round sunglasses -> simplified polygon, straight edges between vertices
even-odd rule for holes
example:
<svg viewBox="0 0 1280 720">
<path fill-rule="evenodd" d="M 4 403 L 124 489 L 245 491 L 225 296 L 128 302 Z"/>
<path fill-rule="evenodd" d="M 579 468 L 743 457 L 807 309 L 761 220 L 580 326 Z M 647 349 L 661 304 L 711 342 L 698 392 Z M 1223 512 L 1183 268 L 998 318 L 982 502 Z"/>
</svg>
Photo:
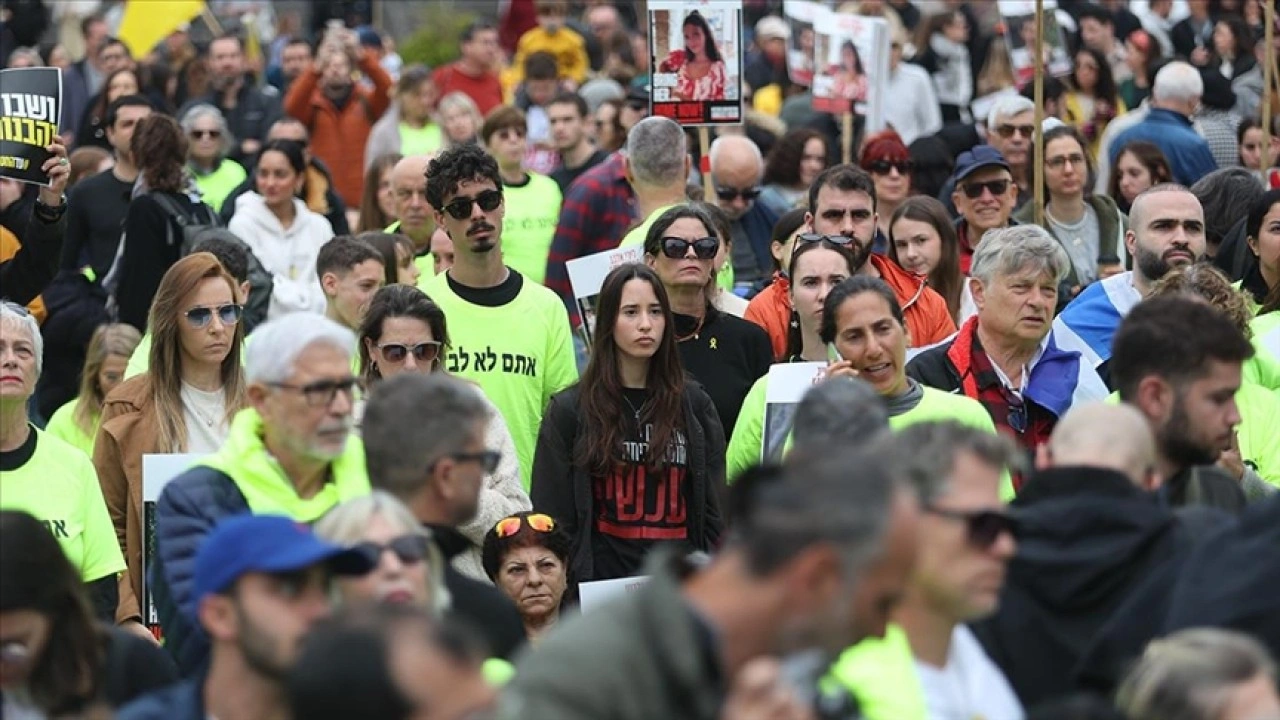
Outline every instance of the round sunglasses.
<svg viewBox="0 0 1280 720">
<path fill-rule="evenodd" d="M 677 237 L 662 237 L 661 242 L 662 254 L 671 259 L 682 259 L 686 257 L 690 247 L 692 247 L 696 258 L 702 260 L 714 259 L 719 247 L 719 242 L 717 238 L 708 236 L 694 240 L 688 240 Z"/>
<path fill-rule="evenodd" d="M 503 193 L 497 190 L 487 190 L 480 193 L 475 197 L 458 197 L 444 206 L 444 211 L 456 220 L 464 220 L 470 217 L 473 211 L 473 207 L 478 204 L 484 212 L 492 212 L 502 203 Z"/>
<path fill-rule="evenodd" d="M 416 362 L 427 364 L 432 363 L 437 359 L 441 345 L 440 341 L 431 341 L 408 345 L 397 343 L 389 343 L 377 345 L 378 350 L 386 361 L 395 364 L 399 364 L 405 361 L 411 352 Z"/>
</svg>

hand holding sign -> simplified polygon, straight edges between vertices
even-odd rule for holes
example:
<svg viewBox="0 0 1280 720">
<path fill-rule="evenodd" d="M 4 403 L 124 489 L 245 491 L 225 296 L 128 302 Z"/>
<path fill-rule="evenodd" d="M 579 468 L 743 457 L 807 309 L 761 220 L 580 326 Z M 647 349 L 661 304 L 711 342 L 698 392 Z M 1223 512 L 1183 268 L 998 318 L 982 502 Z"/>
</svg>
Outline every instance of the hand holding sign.
<svg viewBox="0 0 1280 720">
<path fill-rule="evenodd" d="M 44 162 L 41 169 L 49 178 L 49 186 L 41 188 L 39 199 L 44 205 L 57 206 L 63 202 L 63 196 L 69 180 L 70 172 L 70 166 L 66 149 L 62 144 L 56 142 L 44 148 L 50 153 L 50 157 Z"/>
<path fill-rule="evenodd" d="M 61 112 L 61 72 L 58 68 L 33 67 L 0 70 L 0 175 L 29 183 L 44 185 L 54 178 L 49 172 L 52 148 L 59 145 L 58 122 Z M 61 197 L 65 184 L 65 179 L 57 191 L 57 197 Z M 61 157 L 65 163 L 66 153 L 64 148 Z"/>
</svg>

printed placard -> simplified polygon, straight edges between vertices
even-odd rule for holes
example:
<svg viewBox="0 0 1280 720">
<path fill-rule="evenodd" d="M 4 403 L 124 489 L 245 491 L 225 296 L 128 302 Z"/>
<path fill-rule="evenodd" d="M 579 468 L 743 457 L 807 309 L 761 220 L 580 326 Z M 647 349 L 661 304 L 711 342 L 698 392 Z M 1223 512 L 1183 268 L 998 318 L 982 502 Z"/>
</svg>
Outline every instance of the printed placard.
<svg viewBox="0 0 1280 720">
<path fill-rule="evenodd" d="M 815 44 L 816 37 L 815 20 L 828 13 L 827 9 L 818 3 L 810 0 L 784 0 L 784 15 L 790 26 L 791 36 L 788 44 L 787 63 L 789 78 L 794 84 L 810 87 L 814 78 Z"/>
<path fill-rule="evenodd" d="M 791 431 L 796 409 L 808 390 L 823 379 L 827 363 L 818 362 L 776 364 L 771 366 L 768 375 L 761 448 L 761 462 L 776 462 L 782 459 Z"/>
<path fill-rule="evenodd" d="M 143 594 L 139 601 L 144 617 L 144 623 L 158 639 L 163 635 L 152 597 L 148 570 L 150 559 L 154 557 L 156 537 L 156 503 L 168 482 L 194 465 L 206 455 L 195 453 L 175 453 L 171 454 L 143 454 L 142 459 L 143 538 L 142 553 L 142 582 Z"/>
<path fill-rule="evenodd" d="M 62 78 L 60 69 L 43 67 L 0 70 L 0 175 L 27 183 L 46 186 L 51 182 L 41 167 L 52 156 L 45 148 L 58 140 L 58 126 L 62 105 Z"/>
<path fill-rule="evenodd" d="M 579 315 L 582 320 L 579 328 L 587 347 L 591 347 L 596 317 L 596 305 L 604 280 L 612 270 L 623 264 L 643 261 L 643 246 L 629 246 L 614 249 L 566 261 L 566 266 Z"/>
<path fill-rule="evenodd" d="M 741 32 L 742 0 L 648 0 L 651 64 L 650 89 L 651 115 L 669 117 L 684 126 L 740 124 L 743 118 L 741 69 L 743 65 Z"/>
<path fill-rule="evenodd" d="M 999 0 L 998 6 L 1005 29 L 1005 36 L 1016 83 L 1019 89 L 1031 82 L 1035 75 L 1034 53 L 1035 41 L 1035 20 L 1036 0 Z M 1068 53 L 1064 34 L 1056 19 L 1056 0 L 1043 0 L 1043 39 L 1045 72 L 1055 77 L 1069 75 L 1073 62 Z"/>
<path fill-rule="evenodd" d="M 580 583 L 579 588 L 579 603 L 581 611 L 585 613 L 600 607 L 617 598 L 641 588 L 650 580 L 647 576 L 636 576 L 638 577 L 621 578 Z"/>
<path fill-rule="evenodd" d="M 876 132 L 884 127 L 883 111 L 889 68 L 890 41 L 887 22 L 883 19 L 828 11 L 819 15 L 814 24 L 815 34 L 814 60 L 815 72 L 812 85 L 813 107 L 816 111 L 840 114 L 851 112 L 864 116 L 866 132 Z"/>
</svg>

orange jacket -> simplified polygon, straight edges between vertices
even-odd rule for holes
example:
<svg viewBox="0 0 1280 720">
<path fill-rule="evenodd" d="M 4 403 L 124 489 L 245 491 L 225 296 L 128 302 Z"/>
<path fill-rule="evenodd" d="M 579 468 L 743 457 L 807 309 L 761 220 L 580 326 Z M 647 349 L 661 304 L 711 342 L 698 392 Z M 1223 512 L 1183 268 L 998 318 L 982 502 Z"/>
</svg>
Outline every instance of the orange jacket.
<svg viewBox="0 0 1280 720">
<path fill-rule="evenodd" d="M 744 315 L 745 319 L 755 323 L 766 330 L 771 342 L 775 362 L 786 362 L 786 353 L 792 310 L 789 294 L 789 279 L 781 273 L 775 273 L 773 281 L 750 301 Z"/>
<path fill-rule="evenodd" d="M 0 227 L 0 262 L 8 261 L 15 257 L 22 248 L 21 242 L 8 228 Z M 27 306 L 28 311 L 35 317 L 38 323 L 43 323 L 46 312 L 41 296 L 36 296 Z"/>
<path fill-rule="evenodd" d="M 923 280 L 902 269 L 887 257 L 872 254 L 869 261 L 888 285 L 893 289 L 904 312 L 904 317 L 910 336 L 910 347 L 921 347 L 941 342 L 955 333 L 957 329 L 945 301 L 937 292 L 926 286 Z"/>
<path fill-rule="evenodd" d="M 351 97 L 341 110 L 319 89 L 320 72 L 317 66 L 303 74 L 294 82 L 284 100 L 284 111 L 304 123 L 310 134 L 311 151 L 327 165 L 332 175 L 336 190 L 348 208 L 358 208 L 361 204 L 365 147 L 373 126 L 387 110 L 391 102 L 392 79 L 380 66 L 372 51 L 366 51 L 360 56 L 359 69 L 375 84 L 372 89 L 356 84 Z"/>
</svg>

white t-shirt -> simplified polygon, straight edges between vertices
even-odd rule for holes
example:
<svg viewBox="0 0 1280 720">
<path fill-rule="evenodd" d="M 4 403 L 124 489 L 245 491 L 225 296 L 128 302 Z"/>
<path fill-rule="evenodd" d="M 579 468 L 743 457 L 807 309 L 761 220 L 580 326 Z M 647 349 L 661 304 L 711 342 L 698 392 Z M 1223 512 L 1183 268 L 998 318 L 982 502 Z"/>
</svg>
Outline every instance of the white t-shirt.
<svg viewBox="0 0 1280 720">
<path fill-rule="evenodd" d="M 1005 677 L 988 657 L 967 626 L 959 625 L 954 629 L 946 667 L 939 668 L 916 661 L 915 666 L 923 692 L 929 720 L 1023 720 L 1024 711 Z"/>
<path fill-rule="evenodd" d="M 187 431 L 187 453 L 209 454 L 218 451 L 228 435 L 229 429 L 226 417 L 224 389 L 213 391 L 204 391 L 183 382 L 181 387 L 180 394 Z"/>
</svg>

